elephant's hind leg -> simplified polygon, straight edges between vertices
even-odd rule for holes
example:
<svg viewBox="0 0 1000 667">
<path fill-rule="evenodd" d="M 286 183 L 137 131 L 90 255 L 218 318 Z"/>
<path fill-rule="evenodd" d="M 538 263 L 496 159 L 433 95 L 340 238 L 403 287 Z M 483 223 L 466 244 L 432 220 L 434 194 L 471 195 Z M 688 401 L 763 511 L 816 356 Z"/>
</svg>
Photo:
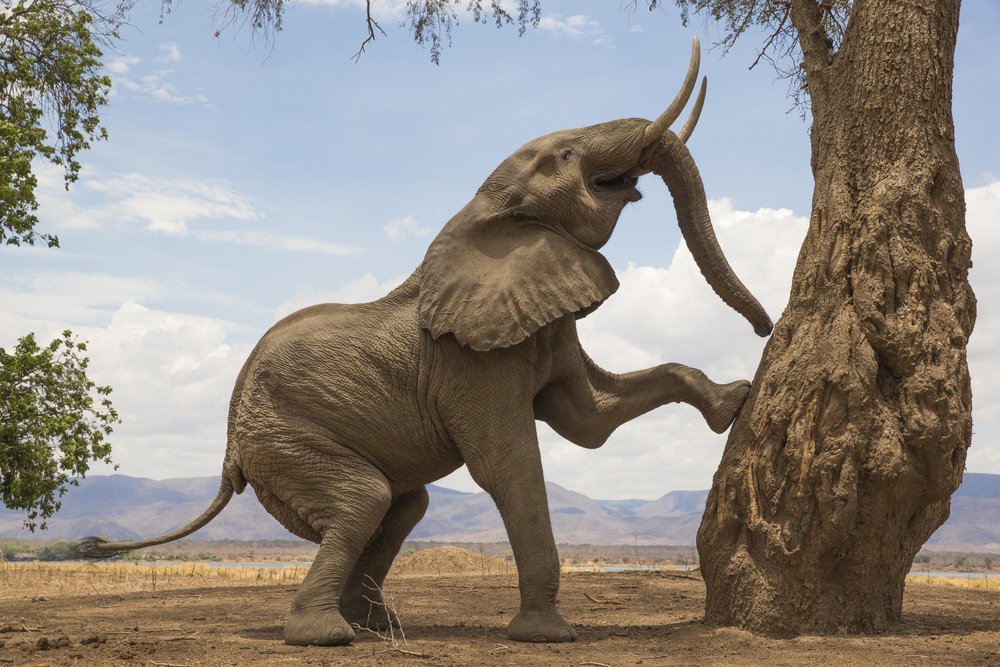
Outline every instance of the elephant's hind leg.
<svg viewBox="0 0 1000 667">
<path fill-rule="evenodd" d="M 319 550 L 309 571 L 294 597 L 284 635 L 286 644 L 327 646 L 347 644 L 355 638 L 354 630 L 342 614 L 338 603 L 356 562 L 375 533 L 391 505 L 391 490 L 385 477 L 367 461 L 348 449 L 326 445 L 321 461 L 313 461 L 309 471 L 298 472 L 293 478 L 297 488 L 294 495 L 296 508 L 322 537 Z"/>
<path fill-rule="evenodd" d="M 340 612 L 349 623 L 373 630 L 386 631 L 392 625 L 399 627 L 394 611 L 385 602 L 382 595 L 383 582 L 403 542 L 425 513 L 429 500 L 426 488 L 422 487 L 397 497 L 382 521 L 381 528 L 361 554 L 346 584 L 340 599 Z"/>
</svg>

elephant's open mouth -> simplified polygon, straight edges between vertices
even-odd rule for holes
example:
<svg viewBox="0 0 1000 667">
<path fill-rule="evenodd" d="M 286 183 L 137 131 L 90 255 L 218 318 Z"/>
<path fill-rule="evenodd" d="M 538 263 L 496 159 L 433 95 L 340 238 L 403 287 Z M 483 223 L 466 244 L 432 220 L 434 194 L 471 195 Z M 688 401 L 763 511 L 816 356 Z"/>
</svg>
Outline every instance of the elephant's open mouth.
<svg viewBox="0 0 1000 667">
<path fill-rule="evenodd" d="M 592 184 L 595 189 L 607 191 L 631 190 L 636 188 L 638 177 L 629 177 L 628 172 L 624 172 L 615 176 L 610 176 L 598 175 L 592 178 Z"/>
</svg>

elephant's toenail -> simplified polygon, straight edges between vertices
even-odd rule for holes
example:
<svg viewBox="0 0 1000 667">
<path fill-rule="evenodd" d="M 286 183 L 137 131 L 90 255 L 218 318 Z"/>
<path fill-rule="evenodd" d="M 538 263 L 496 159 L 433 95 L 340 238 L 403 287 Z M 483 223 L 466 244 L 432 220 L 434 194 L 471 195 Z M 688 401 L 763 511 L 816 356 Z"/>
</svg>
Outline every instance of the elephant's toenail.
<svg viewBox="0 0 1000 667">
<path fill-rule="evenodd" d="M 539 633 L 532 636 L 532 641 L 538 643 L 546 642 L 547 638 L 545 634 Z"/>
<path fill-rule="evenodd" d="M 572 640 L 572 635 L 570 631 L 565 628 L 559 635 L 559 641 L 567 642 Z"/>
</svg>

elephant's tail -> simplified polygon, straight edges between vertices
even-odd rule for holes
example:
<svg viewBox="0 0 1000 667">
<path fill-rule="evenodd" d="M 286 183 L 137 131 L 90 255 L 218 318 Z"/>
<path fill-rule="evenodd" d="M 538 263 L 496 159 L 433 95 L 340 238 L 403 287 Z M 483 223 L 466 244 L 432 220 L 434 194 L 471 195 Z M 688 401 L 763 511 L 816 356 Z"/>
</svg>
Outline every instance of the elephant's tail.
<svg viewBox="0 0 1000 667">
<path fill-rule="evenodd" d="M 234 486 L 231 480 L 224 475 L 217 495 L 210 506 L 196 519 L 185 527 L 163 536 L 135 542 L 109 542 L 105 537 L 89 536 L 78 541 L 75 545 L 77 559 L 102 560 L 113 556 L 118 553 L 140 549 L 167 543 L 184 537 L 204 527 L 220 513 L 232 498 L 234 491 Z"/>
</svg>

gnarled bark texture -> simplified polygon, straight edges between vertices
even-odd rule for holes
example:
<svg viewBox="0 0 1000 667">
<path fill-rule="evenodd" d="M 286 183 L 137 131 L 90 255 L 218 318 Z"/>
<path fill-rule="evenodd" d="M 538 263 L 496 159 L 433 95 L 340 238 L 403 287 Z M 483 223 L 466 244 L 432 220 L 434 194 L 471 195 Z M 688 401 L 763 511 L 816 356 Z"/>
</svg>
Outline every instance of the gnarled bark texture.
<svg viewBox="0 0 1000 667">
<path fill-rule="evenodd" d="M 900 618 L 905 577 L 915 553 L 949 514 L 950 497 L 960 484 L 971 435 L 971 391 L 965 348 L 975 320 L 975 299 L 967 280 L 972 245 L 964 227 L 964 194 L 955 147 L 951 107 L 953 60 L 960 0 L 856 0 L 842 46 L 834 57 L 819 26 L 820 10 L 815 0 L 792 0 L 792 18 L 802 46 L 813 113 L 812 158 L 815 186 L 810 226 L 795 269 L 790 301 L 765 351 L 750 394 L 731 432 L 697 538 L 707 590 L 706 621 L 782 637 L 805 631 L 881 631 Z"/>
</svg>

